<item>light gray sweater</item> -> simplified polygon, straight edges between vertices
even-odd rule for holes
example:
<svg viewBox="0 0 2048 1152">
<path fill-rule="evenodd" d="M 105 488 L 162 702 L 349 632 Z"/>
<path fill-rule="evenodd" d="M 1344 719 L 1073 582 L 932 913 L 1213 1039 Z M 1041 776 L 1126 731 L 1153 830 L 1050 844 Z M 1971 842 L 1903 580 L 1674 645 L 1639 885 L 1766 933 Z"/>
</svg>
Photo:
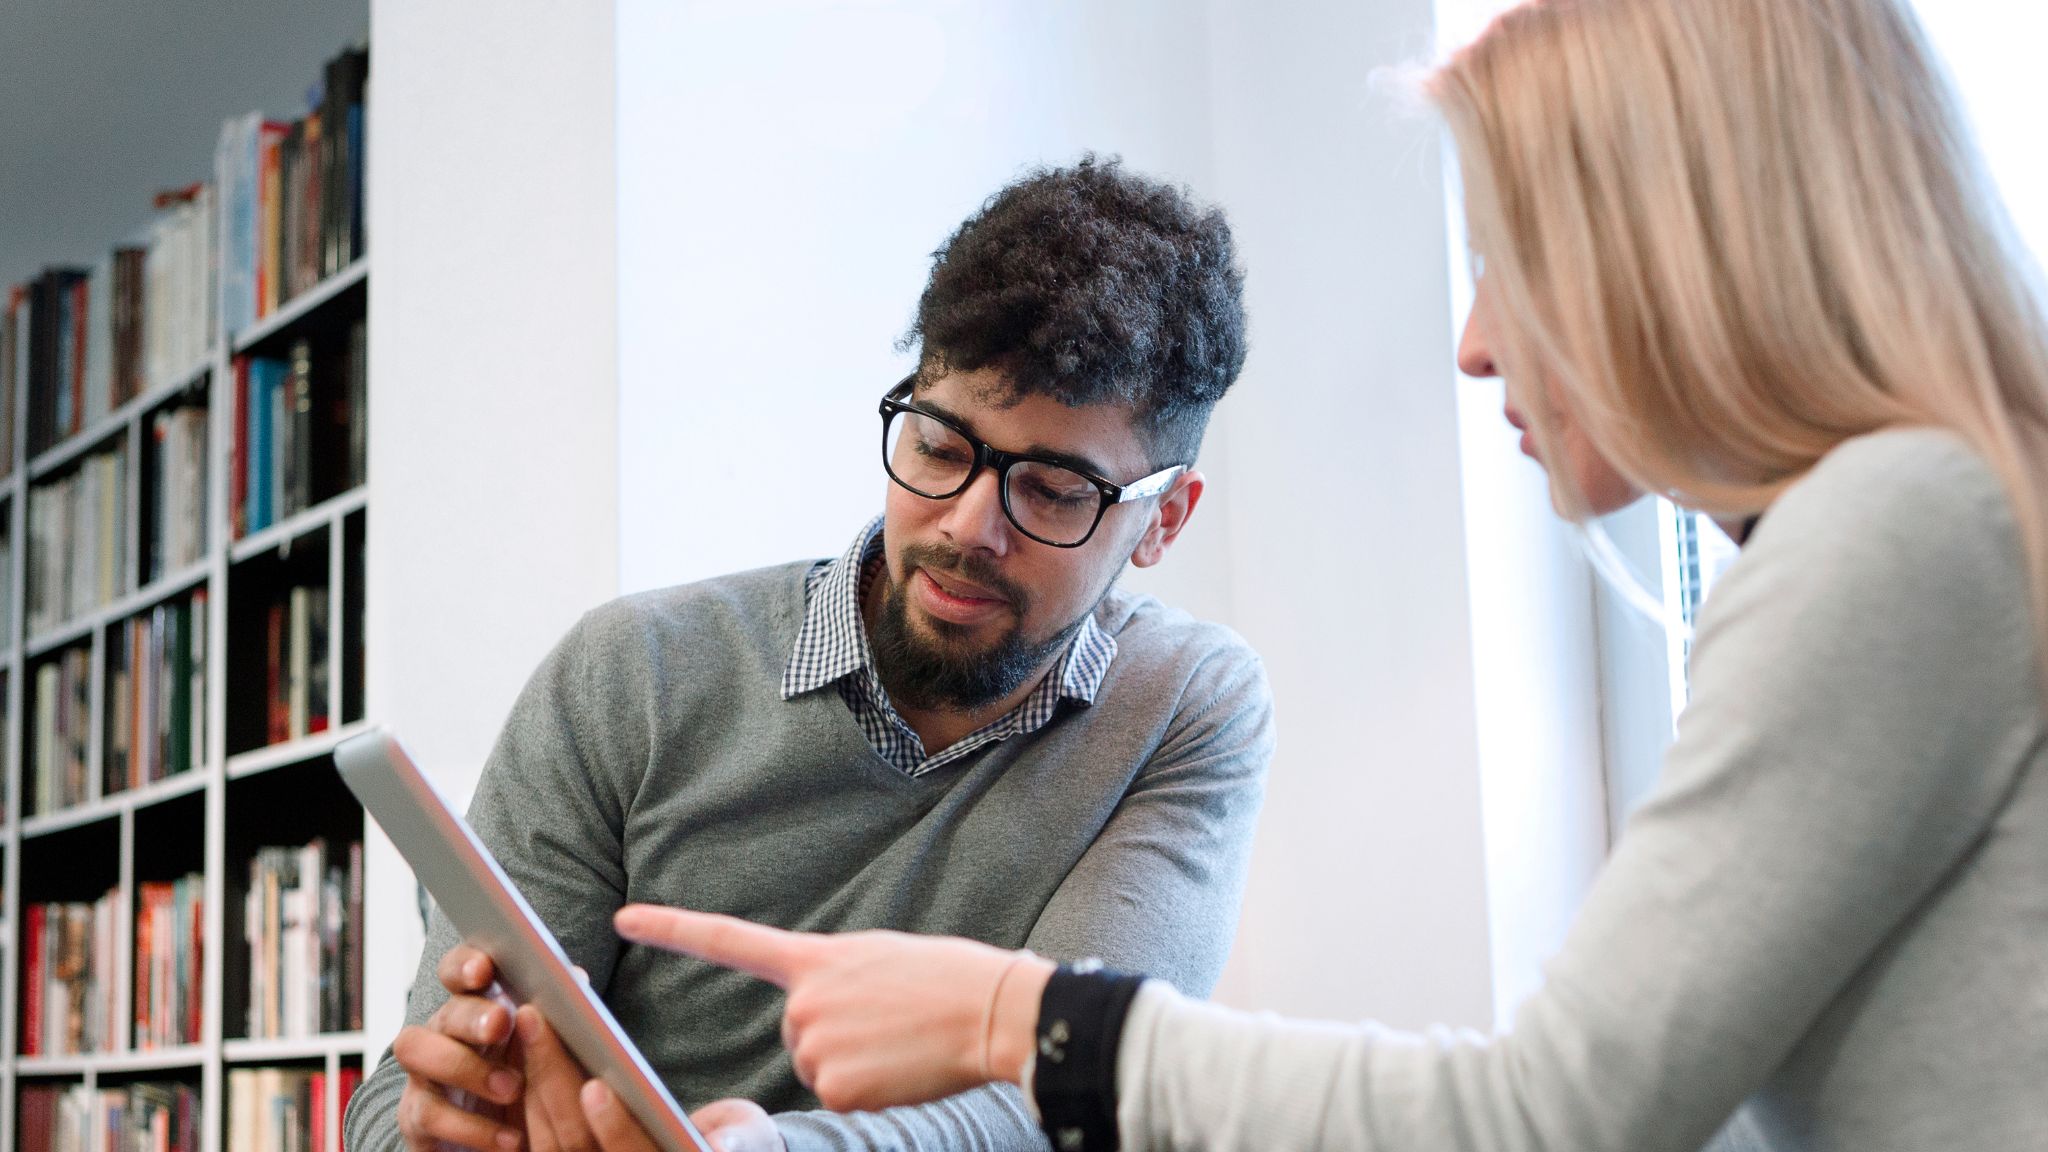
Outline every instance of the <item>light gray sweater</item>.
<svg viewBox="0 0 2048 1152">
<path fill-rule="evenodd" d="M 878 928 L 969 936 L 1054 957 L 1097 956 L 1205 991 L 1217 978 L 1231 942 L 1272 736 L 1271 705 L 1261 665 L 1248 647 L 1225 628 L 1198 622 L 1151 598 L 1116 590 L 1097 609 L 1096 622 L 1117 642 L 1094 705 L 1071 708 L 1029 736 L 1011 737 L 934 772 L 913 778 L 876 755 L 838 691 L 830 686 L 786 700 L 779 695 L 804 612 L 806 562 L 633 596 L 592 612 L 552 652 L 519 699 L 481 779 L 469 813 L 471 823 L 686 1108 L 742 1095 L 775 1110 L 813 1110 L 816 1099 L 796 1081 L 778 1033 L 783 996 L 769 984 L 660 950 L 622 944 L 611 914 L 626 901 L 652 902 L 722 912 L 804 931 Z M 1036 1152 L 1045 1145 L 1015 1089 L 985 1089 L 925 1107 L 843 1117 L 814 1111 L 783 1111 L 777 1120 L 791 1148 Z M 386 1152 L 401 1147 L 395 1115 L 403 1071 L 387 1058 L 357 1091 L 346 1119 L 352 1152 Z M 409 1024 L 423 1022 L 445 1000 L 434 962 L 456 941 L 437 913 L 406 1012 Z"/>
<path fill-rule="evenodd" d="M 1858 1152 L 2028 1152 L 2048 1148 L 2048 761 L 2039 662 L 2015 517 L 1991 471 L 1956 438 L 1924 430 L 1880 433 L 1842 445 L 1774 505 L 1706 608 L 1693 658 L 1694 694 L 1656 792 L 1626 828 L 1542 986 L 1504 1037 L 1281 1021 L 1183 1000 L 1157 981 L 1146 985 L 1128 1020 L 1119 1057 L 1120 1125 L 1127 1149 L 1576 1152 L 1693 1152 L 1735 1113 L 1772 1148 Z"/>
</svg>

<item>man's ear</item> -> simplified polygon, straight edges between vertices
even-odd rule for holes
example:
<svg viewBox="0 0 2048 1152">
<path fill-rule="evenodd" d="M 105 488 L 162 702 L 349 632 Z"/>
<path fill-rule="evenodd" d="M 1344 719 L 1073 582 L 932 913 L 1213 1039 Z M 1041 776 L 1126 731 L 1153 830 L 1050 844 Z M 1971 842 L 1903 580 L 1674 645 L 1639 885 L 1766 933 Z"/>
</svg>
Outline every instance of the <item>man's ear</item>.
<svg viewBox="0 0 2048 1152">
<path fill-rule="evenodd" d="M 1200 472 L 1190 470 L 1177 477 L 1173 485 L 1155 504 L 1149 523 L 1134 548 L 1130 560 L 1132 565 L 1141 568 L 1153 566 L 1160 562 L 1194 513 L 1205 488 L 1205 480 Z"/>
</svg>

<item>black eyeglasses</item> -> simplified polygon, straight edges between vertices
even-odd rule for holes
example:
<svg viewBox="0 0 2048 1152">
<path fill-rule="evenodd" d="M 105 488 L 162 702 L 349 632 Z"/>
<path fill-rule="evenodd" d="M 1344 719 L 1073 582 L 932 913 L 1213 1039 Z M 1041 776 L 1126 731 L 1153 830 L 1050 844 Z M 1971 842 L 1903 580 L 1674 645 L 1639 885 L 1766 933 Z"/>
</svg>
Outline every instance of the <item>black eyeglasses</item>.
<svg viewBox="0 0 2048 1152">
<path fill-rule="evenodd" d="M 892 480 L 907 490 L 930 499 L 950 499 L 965 490 L 984 466 L 997 474 L 1001 505 L 1008 519 L 1027 537 L 1053 547 L 1072 548 L 1086 543 L 1110 507 L 1163 494 L 1188 466 L 1174 465 L 1122 486 L 1078 466 L 1075 462 L 1040 456 L 1013 454 L 993 449 L 946 417 L 921 409 L 908 402 L 916 378 L 913 374 L 888 392 L 879 404 L 884 427 L 883 462 Z"/>
</svg>

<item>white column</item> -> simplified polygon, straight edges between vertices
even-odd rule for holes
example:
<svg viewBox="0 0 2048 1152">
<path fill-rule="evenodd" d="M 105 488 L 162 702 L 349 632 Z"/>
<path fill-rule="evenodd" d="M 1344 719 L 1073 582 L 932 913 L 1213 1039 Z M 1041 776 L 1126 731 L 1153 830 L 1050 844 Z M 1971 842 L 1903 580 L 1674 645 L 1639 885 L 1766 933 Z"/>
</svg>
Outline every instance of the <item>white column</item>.
<svg viewBox="0 0 2048 1152">
<path fill-rule="evenodd" d="M 523 680 L 580 613 L 617 593 L 616 209 L 614 27 L 611 3 L 373 0 L 368 174 L 371 404 L 366 629 L 367 715 L 392 727 L 448 792 L 466 798 Z M 368 844 L 371 917 L 366 962 L 369 1042 L 380 1047 L 396 1029 L 419 942 L 410 875 L 374 830 Z"/>
<path fill-rule="evenodd" d="M 1452 332 L 1444 243 L 1446 206 L 1436 125 L 1402 110 L 1403 96 L 1374 69 L 1426 54 L 1432 17 L 1428 0 L 1356 4 L 1214 0 L 1211 19 L 1216 166 L 1247 266 L 1252 358 L 1228 413 L 1233 624 L 1264 654 L 1276 697 L 1280 739 L 1226 1000 L 1293 1013 L 1479 1025 L 1490 1022 L 1488 931 L 1456 399 L 1449 378 Z"/>
</svg>

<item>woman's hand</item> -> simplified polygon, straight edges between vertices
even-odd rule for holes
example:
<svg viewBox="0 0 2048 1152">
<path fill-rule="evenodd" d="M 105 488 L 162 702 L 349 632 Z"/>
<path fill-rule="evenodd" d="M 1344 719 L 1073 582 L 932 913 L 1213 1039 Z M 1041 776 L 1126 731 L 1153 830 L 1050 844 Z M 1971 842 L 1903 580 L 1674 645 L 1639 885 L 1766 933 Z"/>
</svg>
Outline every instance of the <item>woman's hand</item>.
<svg viewBox="0 0 2048 1152">
<path fill-rule="evenodd" d="M 637 904 L 619 910 L 614 924 L 625 939 L 692 955 L 772 982 L 789 991 L 782 1030 L 799 1078 L 833 1111 L 864 1110 L 928 1102 L 992 1081 L 1017 1081 L 1031 1051 L 1041 995 L 1055 965 L 1025 952 L 1008 952 L 967 940 L 872 931 L 833 936 L 788 932 L 729 917 Z"/>
</svg>

